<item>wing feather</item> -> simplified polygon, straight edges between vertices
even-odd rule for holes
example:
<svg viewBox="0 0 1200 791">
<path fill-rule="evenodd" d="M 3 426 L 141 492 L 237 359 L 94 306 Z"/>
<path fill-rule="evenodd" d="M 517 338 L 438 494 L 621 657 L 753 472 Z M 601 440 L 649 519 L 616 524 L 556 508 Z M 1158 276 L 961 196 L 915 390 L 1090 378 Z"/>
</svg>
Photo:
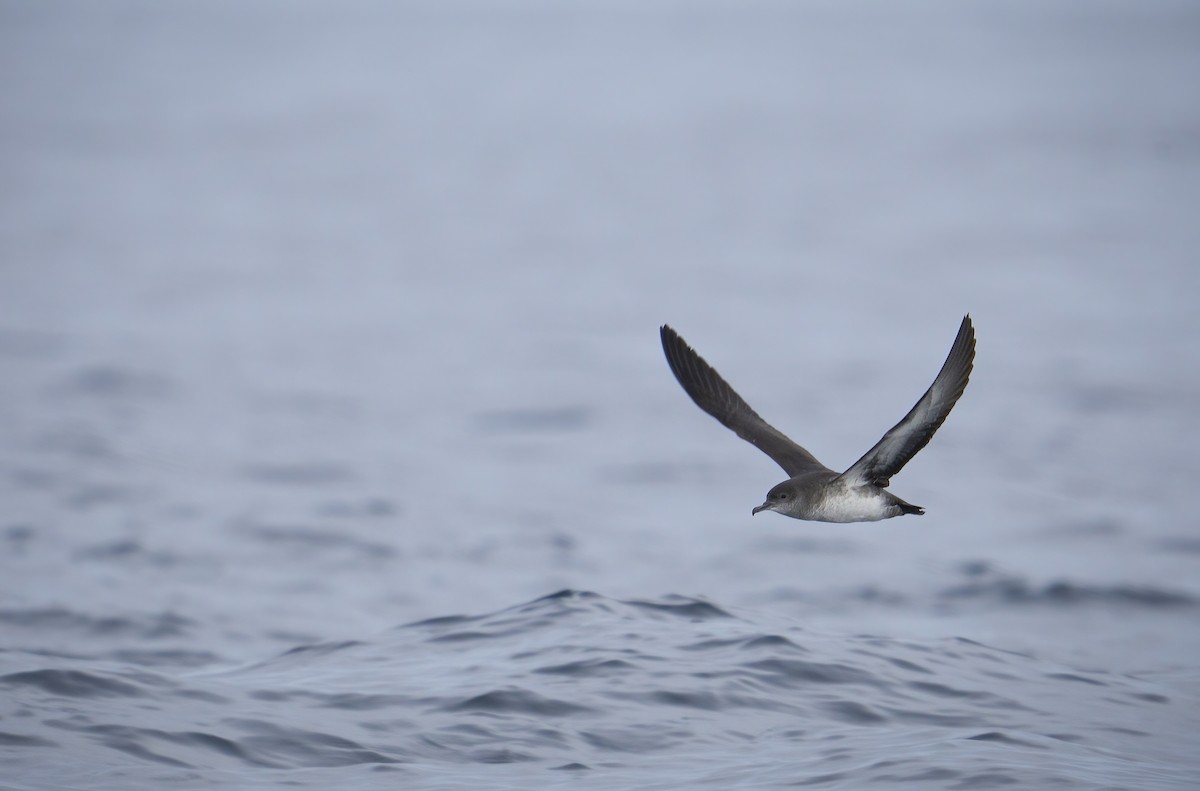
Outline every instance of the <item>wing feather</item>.
<svg viewBox="0 0 1200 791">
<path fill-rule="evenodd" d="M 663 349 L 670 368 L 683 389 L 699 407 L 735 433 L 761 450 L 782 467 L 790 477 L 806 471 L 829 470 L 807 451 L 762 419 L 705 360 L 701 357 L 669 326 L 663 325 L 660 330 Z"/>
<path fill-rule="evenodd" d="M 883 487 L 889 486 L 890 478 L 901 470 L 909 460 L 928 443 L 933 435 L 942 424 L 966 387 L 973 365 L 975 342 L 973 326 L 969 314 L 963 320 L 949 354 L 933 383 L 903 419 L 887 432 L 879 442 L 842 474 L 839 478 L 855 486 L 867 483 Z"/>
</svg>

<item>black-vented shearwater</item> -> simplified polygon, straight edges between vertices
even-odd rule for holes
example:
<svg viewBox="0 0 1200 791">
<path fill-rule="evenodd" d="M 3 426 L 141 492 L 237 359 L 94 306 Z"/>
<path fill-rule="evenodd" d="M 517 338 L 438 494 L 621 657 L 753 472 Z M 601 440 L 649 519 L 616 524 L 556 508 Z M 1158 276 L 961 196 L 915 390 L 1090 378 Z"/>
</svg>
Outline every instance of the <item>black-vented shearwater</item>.
<svg viewBox="0 0 1200 791">
<path fill-rule="evenodd" d="M 697 405 L 743 439 L 759 448 L 783 468 L 790 478 L 769 490 L 765 502 L 752 510 L 752 515 L 767 509 L 796 519 L 844 523 L 881 520 L 905 514 L 924 515 L 924 509 L 900 499 L 886 490 L 891 478 L 929 442 L 965 389 L 973 363 L 975 342 L 973 326 L 969 316 L 964 316 L 949 355 L 931 386 L 902 420 L 889 430 L 866 454 L 840 474 L 822 465 L 813 455 L 762 419 L 703 358 L 698 355 L 670 326 L 662 325 L 660 333 L 665 356 L 675 377 Z"/>
</svg>

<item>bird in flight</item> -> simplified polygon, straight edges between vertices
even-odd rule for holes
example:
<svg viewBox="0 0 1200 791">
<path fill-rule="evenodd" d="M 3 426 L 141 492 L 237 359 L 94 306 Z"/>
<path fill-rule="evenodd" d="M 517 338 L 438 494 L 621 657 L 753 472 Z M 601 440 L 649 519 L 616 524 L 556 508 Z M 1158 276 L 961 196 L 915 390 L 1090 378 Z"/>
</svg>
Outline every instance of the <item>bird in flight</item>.
<svg viewBox="0 0 1200 791">
<path fill-rule="evenodd" d="M 936 379 L 908 413 L 861 458 L 840 474 L 822 465 L 813 455 L 762 419 L 703 358 L 692 349 L 675 330 L 664 324 L 659 330 L 667 362 L 683 389 L 700 408 L 769 456 L 791 477 L 770 489 L 764 502 L 752 510 L 752 514 L 767 510 L 803 520 L 843 523 L 880 520 L 906 514 L 923 515 L 924 509 L 900 499 L 886 490 L 891 478 L 929 442 L 964 391 L 972 368 L 975 348 L 974 329 L 969 315 L 964 317 L 951 349 Z"/>
</svg>

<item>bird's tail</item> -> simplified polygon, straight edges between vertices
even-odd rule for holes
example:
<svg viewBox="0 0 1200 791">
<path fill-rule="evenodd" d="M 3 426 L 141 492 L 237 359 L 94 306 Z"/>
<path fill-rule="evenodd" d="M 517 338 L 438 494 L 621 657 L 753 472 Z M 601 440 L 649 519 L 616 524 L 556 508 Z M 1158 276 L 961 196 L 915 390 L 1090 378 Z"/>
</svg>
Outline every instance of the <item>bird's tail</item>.
<svg viewBox="0 0 1200 791">
<path fill-rule="evenodd" d="M 924 515 L 926 510 L 922 507 L 905 502 L 897 497 L 895 502 L 900 508 L 903 515 Z"/>
</svg>

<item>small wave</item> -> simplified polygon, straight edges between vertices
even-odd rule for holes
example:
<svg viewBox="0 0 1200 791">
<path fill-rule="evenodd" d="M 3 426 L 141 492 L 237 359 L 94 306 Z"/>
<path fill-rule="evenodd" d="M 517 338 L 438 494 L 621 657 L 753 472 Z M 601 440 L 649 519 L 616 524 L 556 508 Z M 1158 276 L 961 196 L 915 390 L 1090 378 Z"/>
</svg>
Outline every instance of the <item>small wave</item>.
<svg viewBox="0 0 1200 791">
<path fill-rule="evenodd" d="M 0 686 L 36 688 L 55 696 L 78 698 L 105 697 L 140 697 L 145 694 L 139 686 L 113 678 L 77 670 L 53 669 L 45 669 L 11 673 L 0 677 Z"/>
<path fill-rule="evenodd" d="M 48 630 L 78 632 L 93 636 L 113 637 L 118 636 L 150 640 L 184 637 L 195 624 L 190 619 L 172 612 L 165 612 L 132 617 L 95 616 L 60 607 L 42 608 L 0 610 L 0 624 L 40 631 Z"/>
<path fill-rule="evenodd" d="M 580 660 L 536 668 L 533 672 L 537 673 L 576 676 L 591 676 L 617 674 L 629 671 L 635 667 L 632 663 L 621 659 L 608 658 L 606 659 L 590 659 Z"/>
<path fill-rule="evenodd" d="M 963 566 L 962 571 L 968 580 L 942 589 L 937 596 L 942 603 L 972 601 L 1005 604 L 1061 606 L 1080 605 L 1118 605 L 1154 608 L 1179 608 L 1197 606 L 1197 599 L 1190 594 L 1152 586 L 1096 585 L 1060 580 L 1039 584 L 1031 582 L 1023 577 L 998 571 L 985 563 L 972 562 Z"/>
<path fill-rule="evenodd" d="M 352 739 L 324 732 L 280 725 L 274 722 L 256 719 L 238 718 L 226 722 L 243 735 L 237 742 L 240 751 L 254 760 L 284 766 L 329 767 L 364 763 L 377 764 L 401 763 L 404 759 L 395 755 L 389 755 L 367 747 Z"/>
<path fill-rule="evenodd" d="M 728 612 L 704 600 L 680 596 L 670 596 L 666 600 L 656 602 L 652 601 L 632 600 L 624 601 L 627 605 L 675 617 L 684 618 L 694 621 L 702 621 L 717 618 L 733 618 Z"/>
<path fill-rule="evenodd" d="M 480 711 L 485 712 L 527 714 L 542 717 L 557 717 L 594 711 L 591 707 L 544 697 L 528 690 L 516 688 L 488 692 L 442 707 L 447 711 Z"/>
<path fill-rule="evenodd" d="M 54 747 L 58 745 L 51 740 L 40 737 L 4 732 L 0 732 L 0 747 L 13 747 L 17 748 L 36 747 Z"/>
<path fill-rule="evenodd" d="M 1046 746 L 1033 741 L 1014 737 L 1005 733 L 994 731 L 990 731 L 965 738 L 975 741 L 980 741 L 1034 748 L 1041 749 L 1047 749 Z"/>
<path fill-rule="evenodd" d="M 254 539 L 270 545 L 292 549 L 302 552 L 314 552 L 347 551 L 355 554 L 373 558 L 390 558 L 396 556 L 396 550 L 388 544 L 360 539 L 344 531 L 303 525 L 255 524 L 242 525 L 242 532 Z"/>
</svg>

